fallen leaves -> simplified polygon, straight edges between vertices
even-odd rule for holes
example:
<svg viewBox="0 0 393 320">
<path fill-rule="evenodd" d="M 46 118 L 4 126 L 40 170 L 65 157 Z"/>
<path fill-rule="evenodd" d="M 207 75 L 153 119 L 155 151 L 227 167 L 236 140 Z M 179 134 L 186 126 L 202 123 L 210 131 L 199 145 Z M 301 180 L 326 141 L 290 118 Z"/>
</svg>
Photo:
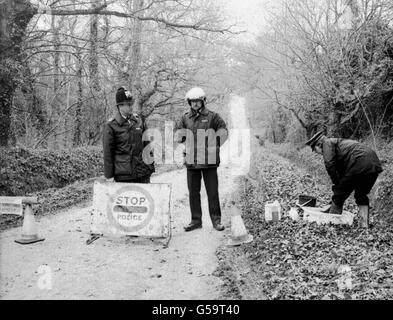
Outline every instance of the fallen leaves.
<svg viewBox="0 0 393 320">
<path fill-rule="evenodd" d="M 317 184 L 312 176 L 283 158 L 265 153 L 257 155 L 255 161 L 257 168 L 253 170 L 257 185 L 243 180 L 242 192 L 240 197 L 244 220 L 249 233 L 254 235 L 254 242 L 249 245 L 240 247 L 239 250 L 243 250 L 249 262 L 251 272 L 261 280 L 260 295 L 271 299 L 323 299 L 327 300 L 374 299 L 393 299 L 393 291 L 391 279 L 393 262 L 392 247 L 393 226 L 384 219 L 375 219 L 373 227 L 369 230 L 359 230 L 355 227 L 311 224 L 303 221 L 295 222 L 286 217 L 278 223 L 266 223 L 263 218 L 264 214 L 264 205 L 266 201 L 279 200 L 285 214 L 295 205 L 298 195 L 307 194 L 317 197 L 319 206 L 330 203 L 331 186 L 326 184 Z M 356 206 L 351 198 L 346 205 L 346 209 L 355 212 Z"/>
</svg>

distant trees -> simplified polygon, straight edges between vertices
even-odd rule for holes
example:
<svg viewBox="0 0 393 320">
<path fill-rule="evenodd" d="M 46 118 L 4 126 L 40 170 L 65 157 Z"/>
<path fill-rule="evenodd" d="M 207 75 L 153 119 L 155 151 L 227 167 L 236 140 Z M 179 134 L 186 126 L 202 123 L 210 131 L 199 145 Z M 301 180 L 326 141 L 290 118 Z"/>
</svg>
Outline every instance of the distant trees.
<svg viewBox="0 0 393 320">
<path fill-rule="evenodd" d="M 253 72 L 259 80 L 251 84 L 254 93 L 269 99 L 269 108 L 265 107 L 260 111 L 267 114 L 273 110 L 274 121 L 284 121 L 285 127 L 290 127 L 297 123 L 304 130 L 303 136 L 309 136 L 317 130 L 326 129 L 330 134 L 345 137 L 360 137 L 368 135 L 393 137 L 393 28 L 391 18 L 393 14 L 391 2 L 386 0 L 363 0 L 359 1 L 329 0 L 325 1 L 309 0 L 290 1 L 280 0 L 279 10 L 272 11 L 271 30 L 261 35 L 255 47 L 244 48 L 248 53 L 243 59 L 246 65 L 248 59 L 261 66 Z M 282 108 L 292 115 L 294 122 L 282 117 L 276 108 Z M 290 140 L 295 138 L 291 130 Z"/>
<path fill-rule="evenodd" d="M 184 90 L 203 74 L 207 75 L 210 70 L 219 66 L 217 55 L 224 56 L 208 49 L 210 43 L 223 40 L 231 34 L 231 27 L 224 24 L 219 8 L 211 0 L 131 0 L 108 1 L 53 0 L 44 6 L 40 0 L 0 1 L 1 48 L 0 57 L 1 86 L 0 135 L 0 145 L 5 146 L 17 143 L 35 147 L 60 148 L 99 143 L 103 124 L 114 110 L 114 93 L 119 85 L 125 85 L 132 90 L 137 100 L 137 105 L 145 118 L 155 113 L 165 115 L 174 111 L 176 107 L 182 105 Z"/>
</svg>

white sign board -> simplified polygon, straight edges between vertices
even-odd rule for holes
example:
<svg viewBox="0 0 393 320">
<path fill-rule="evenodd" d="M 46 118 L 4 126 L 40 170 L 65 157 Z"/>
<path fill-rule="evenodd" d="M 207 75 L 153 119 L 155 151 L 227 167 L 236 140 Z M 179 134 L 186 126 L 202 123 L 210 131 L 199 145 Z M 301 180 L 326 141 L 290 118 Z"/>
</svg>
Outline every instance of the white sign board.
<svg viewBox="0 0 393 320">
<path fill-rule="evenodd" d="M 13 197 L 0 197 L 0 214 L 7 214 L 23 216 L 23 211 L 22 200 L 21 198 Z"/>
<path fill-rule="evenodd" d="M 116 237 L 125 235 L 144 236 L 154 238 L 165 238 L 170 236 L 170 207 L 171 185 L 167 184 L 141 184 L 119 183 L 111 183 L 96 181 L 94 185 L 93 207 L 90 230 L 92 234 L 101 234 L 105 236 L 112 236 Z"/>
</svg>

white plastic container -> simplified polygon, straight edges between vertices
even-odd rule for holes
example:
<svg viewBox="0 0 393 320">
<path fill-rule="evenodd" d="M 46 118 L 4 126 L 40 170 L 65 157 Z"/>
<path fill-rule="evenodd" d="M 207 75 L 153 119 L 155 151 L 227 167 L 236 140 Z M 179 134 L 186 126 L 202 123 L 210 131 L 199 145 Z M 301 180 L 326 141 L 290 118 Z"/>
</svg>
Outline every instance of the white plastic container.
<svg viewBox="0 0 393 320">
<path fill-rule="evenodd" d="M 341 215 L 326 213 L 321 212 L 321 208 L 303 207 L 302 208 L 304 211 L 303 220 L 311 222 L 315 222 L 319 225 L 320 224 L 326 224 L 330 223 L 335 224 L 345 224 L 351 226 L 353 223 L 355 215 L 352 213 L 347 211 L 343 211 Z"/>
<path fill-rule="evenodd" d="M 288 214 L 291 219 L 295 221 L 298 221 L 300 218 L 297 208 L 294 208 L 292 207 L 289 212 Z"/>
<path fill-rule="evenodd" d="M 272 203 L 269 203 L 269 202 L 265 204 L 265 221 L 269 222 L 276 221 L 280 221 L 281 219 L 281 207 L 280 203 L 276 200 Z"/>
</svg>

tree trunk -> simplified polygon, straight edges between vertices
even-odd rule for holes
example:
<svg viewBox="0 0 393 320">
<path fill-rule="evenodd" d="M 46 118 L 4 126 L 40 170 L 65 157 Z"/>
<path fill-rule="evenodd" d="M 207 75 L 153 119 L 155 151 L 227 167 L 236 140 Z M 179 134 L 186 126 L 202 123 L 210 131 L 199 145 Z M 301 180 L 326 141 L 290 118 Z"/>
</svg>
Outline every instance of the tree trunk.
<svg viewBox="0 0 393 320">
<path fill-rule="evenodd" d="M 51 24 L 51 28 L 53 32 L 53 38 L 52 36 L 53 46 L 53 51 L 52 55 L 53 63 L 53 97 L 50 104 L 51 110 L 51 115 L 50 128 L 56 127 L 55 128 L 52 135 L 49 140 L 49 147 L 55 149 L 59 149 L 62 145 L 60 137 L 62 129 L 61 123 L 61 119 L 60 82 L 60 55 L 59 51 L 60 49 L 59 30 L 61 23 L 56 24 L 57 18 L 56 16 L 52 16 Z"/>
<path fill-rule="evenodd" d="M 97 50 L 98 46 L 98 15 L 92 15 L 90 22 L 90 49 L 89 66 L 90 80 L 91 88 L 96 92 L 100 92 L 100 86 L 98 74 L 98 54 Z M 92 2 L 92 8 L 93 10 L 100 6 L 100 1 Z"/>
<path fill-rule="evenodd" d="M 143 107 L 140 103 L 142 93 L 141 78 L 140 72 L 141 56 L 141 47 L 142 27 L 142 23 L 139 19 L 134 19 L 133 26 L 133 30 L 131 50 L 131 73 L 130 71 L 131 78 L 130 80 L 135 97 L 135 105 L 137 109 L 136 112 L 141 112 Z M 133 12 L 138 12 L 138 16 L 143 14 L 142 9 L 144 4 L 144 0 L 133 0 Z"/>
<path fill-rule="evenodd" d="M 360 22 L 359 20 L 360 18 L 360 10 L 358 2 L 358 0 L 348 0 L 348 5 L 351 11 L 352 15 L 352 26 L 354 30 L 356 30 Z"/>
<path fill-rule="evenodd" d="M 83 63 L 81 55 L 80 48 L 77 52 L 78 59 L 77 78 L 77 104 L 75 110 L 74 127 L 73 146 L 76 147 L 80 146 L 82 142 L 82 119 L 83 111 L 82 113 L 83 101 L 82 103 L 83 97 L 83 85 L 82 81 Z"/>
<path fill-rule="evenodd" d="M 328 133 L 331 136 L 336 137 L 340 137 L 342 133 L 341 132 L 341 115 L 340 111 L 341 111 L 343 107 L 342 103 L 339 102 L 334 105 L 331 112 L 329 116 L 329 120 Z"/>
<path fill-rule="evenodd" d="M 105 115 L 101 100 L 101 91 L 99 75 L 98 45 L 99 39 L 99 15 L 96 14 L 91 16 L 90 23 L 90 41 L 89 64 L 89 82 L 91 97 L 89 104 L 90 108 L 90 119 L 88 120 L 87 131 L 88 144 L 91 145 L 95 144 L 97 133 L 98 131 L 98 135 L 101 129 L 101 124 Z M 91 9 L 94 10 L 101 6 L 101 1 L 97 0 L 90 5 L 92 5 Z"/>
<path fill-rule="evenodd" d="M 29 23 L 33 16 L 32 11 L 28 8 L 32 6 L 28 0 L 4 0 L 0 2 L 0 146 L 9 146 L 11 119 L 11 111 L 13 98 L 18 80 L 18 70 L 20 67 L 20 56 L 22 52 L 22 41 Z"/>
<path fill-rule="evenodd" d="M 36 80 L 34 76 L 28 63 L 25 63 L 24 66 L 24 74 L 23 72 L 24 79 L 21 90 L 25 97 L 24 100 L 26 104 L 25 111 L 27 112 L 28 116 L 29 127 L 33 130 L 30 131 L 26 130 L 25 134 L 27 139 L 33 139 L 38 135 L 36 134 L 41 134 L 45 131 L 47 115 L 39 98 L 38 93 L 36 89 Z"/>
</svg>

